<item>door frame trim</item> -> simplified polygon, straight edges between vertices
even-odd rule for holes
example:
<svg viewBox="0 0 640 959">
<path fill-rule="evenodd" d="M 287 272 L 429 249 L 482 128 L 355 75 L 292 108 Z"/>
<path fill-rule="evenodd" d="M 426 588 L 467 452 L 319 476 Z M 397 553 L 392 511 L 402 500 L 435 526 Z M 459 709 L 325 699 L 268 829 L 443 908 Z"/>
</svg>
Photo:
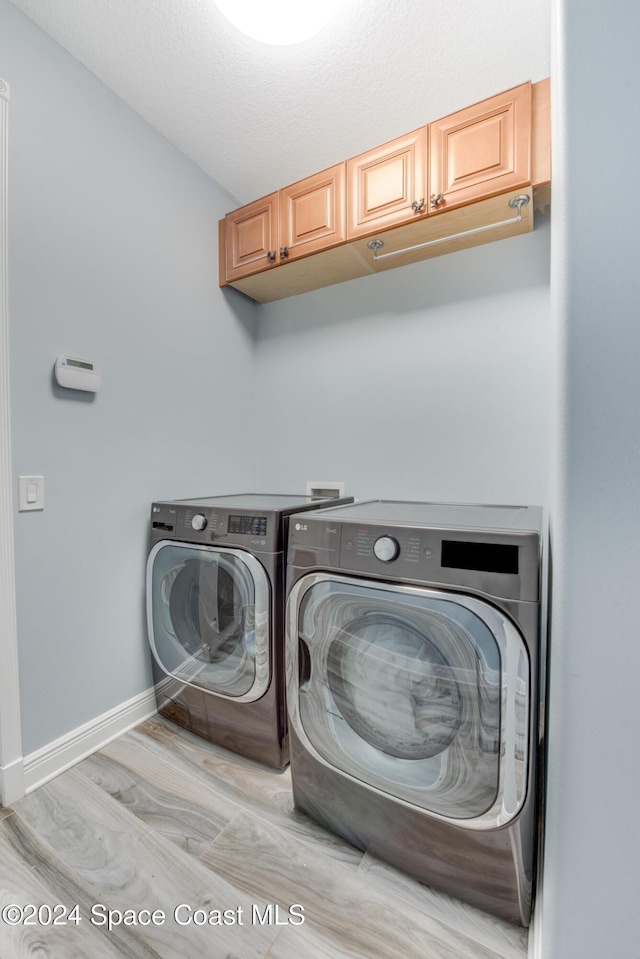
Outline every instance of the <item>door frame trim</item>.
<svg viewBox="0 0 640 959">
<path fill-rule="evenodd" d="M 8 276 L 8 132 L 10 91 L 8 83 L 0 79 L 0 413 L 0 634 L 2 638 L 0 645 L 0 806 L 10 805 L 24 795 L 24 770 L 20 711 L 14 539 L 11 452 L 10 387 Z"/>
</svg>

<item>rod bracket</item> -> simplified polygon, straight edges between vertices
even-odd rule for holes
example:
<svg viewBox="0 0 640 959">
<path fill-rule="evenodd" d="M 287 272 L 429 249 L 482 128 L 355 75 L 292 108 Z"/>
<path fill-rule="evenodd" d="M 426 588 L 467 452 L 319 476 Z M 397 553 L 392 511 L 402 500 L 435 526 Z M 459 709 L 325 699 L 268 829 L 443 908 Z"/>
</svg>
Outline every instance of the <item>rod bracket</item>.
<svg viewBox="0 0 640 959">
<path fill-rule="evenodd" d="M 522 194 L 515 197 L 511 198 L 508 204 L 511 209 L 516 209 L 520 212 L 522 208 L 528 204 L 530 199 L 527 194 Z"/>
</svg>

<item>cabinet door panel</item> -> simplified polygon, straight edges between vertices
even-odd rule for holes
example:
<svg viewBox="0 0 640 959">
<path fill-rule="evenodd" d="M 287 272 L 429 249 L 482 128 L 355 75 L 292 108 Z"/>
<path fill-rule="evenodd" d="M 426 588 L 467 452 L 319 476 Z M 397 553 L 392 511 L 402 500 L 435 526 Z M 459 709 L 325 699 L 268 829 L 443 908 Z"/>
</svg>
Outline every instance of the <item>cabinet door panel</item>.
<svg viewBox="0 0 640 959">
<path fill-rule="evenodd" d="M 345 163 L 339 164 L 280 190 L 280 246 L 288 249 L 285 259 L 292 259 L 335 246 L 346 241 L 345 190 Z"/>
<path fill-rule="evenodd" d="M 430 205 L 430 212 L 439 212 L 531 183 L 531 84 L 527 83 L 430 124 L 431 170 L 430 188 L 434 197 L 441 195 L 442 199 L 434 206 Z"/>
<path fill-rule="evenodd" d="M 226 273 L 228 281 L 260 271 L 270 266 L 269 253 L 276 250 L 278 242 L 278 193 L 273 194 L 245 206 L 227 215 L 225 219 L 226 251 Z"/>
<path fill-rule="evenodd" d="M 412 207 L 413 201 L 419 202 L 427 197 L 426 161 L 427 128 L 424 127 L 347 161 L 348 197 L 348 235 L 350 239 L 372 233 L 414 219 L 418 214 Z M 428 210 L 425 202 L 424 213 Z"/>
</svg>

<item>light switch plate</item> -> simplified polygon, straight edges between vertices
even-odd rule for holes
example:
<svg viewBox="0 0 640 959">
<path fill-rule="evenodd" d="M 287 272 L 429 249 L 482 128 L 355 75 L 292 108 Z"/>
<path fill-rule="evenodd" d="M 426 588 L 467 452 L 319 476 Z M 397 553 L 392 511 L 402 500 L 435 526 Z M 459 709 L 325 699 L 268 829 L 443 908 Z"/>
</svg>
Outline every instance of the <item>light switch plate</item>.
<svg viewBox="0 0 640 959">
<path fill-rule="evenodd" d="M 19 476 L 19 511 L 38 510 L 44 510 L 44 476 Z"/>
</svg>

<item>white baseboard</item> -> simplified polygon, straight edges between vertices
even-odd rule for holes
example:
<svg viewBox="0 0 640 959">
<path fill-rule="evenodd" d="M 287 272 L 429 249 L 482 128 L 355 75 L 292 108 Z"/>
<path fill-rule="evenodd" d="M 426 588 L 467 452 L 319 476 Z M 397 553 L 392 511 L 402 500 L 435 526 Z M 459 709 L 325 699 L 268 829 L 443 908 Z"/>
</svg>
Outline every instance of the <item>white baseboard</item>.
<svg viewBox="0 0 640 959">
<path fill-rule="evenodd" d="M 25 757 L 24 762 L 24 793 L 29 793 L 104 746 L 133 727 L 157 713 L 155 689 L 151 688 L 82 726 Z"/>
<path fill-rule="evenodd" d="M 21 755 L 19 758 L 3 766 L 0 766 L 0 807 L 10 806 L 24 795 L 24 763 Z"/>
</svg>

